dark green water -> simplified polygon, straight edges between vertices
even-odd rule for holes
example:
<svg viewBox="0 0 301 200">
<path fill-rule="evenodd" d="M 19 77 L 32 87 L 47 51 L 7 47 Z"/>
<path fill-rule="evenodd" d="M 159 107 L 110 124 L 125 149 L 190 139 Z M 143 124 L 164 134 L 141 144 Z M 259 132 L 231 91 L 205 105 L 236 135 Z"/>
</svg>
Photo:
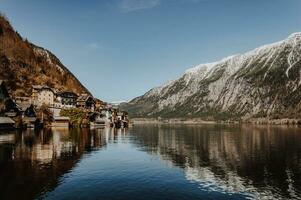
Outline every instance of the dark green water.
<svg viewBox="0 0 301 200">
<path fill-rule="evenodd" d="M 5 132 L 0 134 L 0 199 L 150 199 L 154 200 L 159 199 L 275 199 L 301 199 L 301 128 L 276 126 L 244 126 L 200 125 L 196 126 L 146 125 L 137 125 L 127 130 L 118 129 L 80 130 L 47 130 L 35 132 L 29 130 L 24 132 Z"/>
</svg>

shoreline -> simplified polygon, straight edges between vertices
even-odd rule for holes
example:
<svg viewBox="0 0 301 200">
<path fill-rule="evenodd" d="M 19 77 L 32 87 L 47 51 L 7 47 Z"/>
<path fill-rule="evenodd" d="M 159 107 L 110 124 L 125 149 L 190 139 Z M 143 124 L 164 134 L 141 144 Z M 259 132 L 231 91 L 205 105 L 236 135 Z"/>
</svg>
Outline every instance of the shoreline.
<svg viewBox="0 0 301 200">
<path fill-rule="evenodd" d="M 289 118 L 277 119 L 257 118 L 254 118 L 244 119 L 240 121 L 236 120 L 216 121 L 211 121 L 203 120 L 199 118 L 183 119 L 185 118 L 177 118 L 159 119 L 161 120 L 154 118 L 134 118 L 130 120 L 132 121 L 131 122 L 135 124 L 193 124 L 239 124 L 268 125 L 301 125 L 301 119 L 293 119 Z"/>
<path fill-rule="evenodd" d="M 196 119 L 185 119 L 177 118 L 163 119 L 159 120 L 154 118 L 134 118 L 130 120 L 135 124 L 218 124 L 218 122 L 216 121 L 207 121 L 195 118 Z"/>
</svg>

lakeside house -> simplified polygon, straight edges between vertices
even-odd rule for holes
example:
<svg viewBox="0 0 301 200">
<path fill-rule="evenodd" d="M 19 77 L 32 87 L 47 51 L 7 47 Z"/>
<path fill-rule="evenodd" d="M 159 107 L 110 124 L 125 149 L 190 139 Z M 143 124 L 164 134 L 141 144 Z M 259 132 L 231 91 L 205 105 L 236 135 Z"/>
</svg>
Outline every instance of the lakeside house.
<svg viewBox="0 0 301 200">
<path fill-rule="evenodd" d="M 95 106 L 95 111 L 98 111 L 99 112 L 106 108 L 107 105 L 108 104 L 96 98 L 94 98 Z"/>
<path fill-rule="evenodd" d="M 53 106 L 54 104 L 55 95 L 55 91 L 51 88 L 47 86 L 38 85 L 34 85 L 32 91 L 32 101 L 35 106 L 39 107 L 43 105 L 49 106 Z"/>
<path fill-rule="evenodd" d="M 129 120 L 128 119 L 128 113 L 123 111 L 118 111 L 120 112 L 117 112 L 116 116 L 116 120 L 114 121 L 117 121 L 117 125 L 115 126 L 120 127 L 128 127 Z"/>
<path fill-rule="evenodd" d="M 90 122 L 90 127 L 93 128 L 99 128 L 107 126 L 108 121 L 102 114 L 98 114 L 93 121 L 94 122 Z"/>
<path fill-rule="evenodd" d="M 69 128 L 70 123 L 70 119 L 69 117 L 55 116 L 53 118 L 53 122 L 51 123 L 51 127 L 67 128 Z"/>
<path fill-rule="evenodd" d="M 117 115 L 117 119 L 122 120 L 126 120 L 127 114 L 126 112 L 118 112 Z"/>
<path fill-rule="evenodd" d="M 127 114 L 118 110 L 119 109 L 88 94 L 83 94 L 79 95 L 70 91 L 56 91 L 55 89 L 42 85 L 36 85 L 32 86 L 32 94 L 28 94 L 28 96 L 18 96 L 11 98 L 3 80 L 0 80 L 0 117 L 2 117 L 0 124 L 0 128 L 33 128 L 44 125 L 48 125 L 52 127 L 69 127 L 70 123 L 70 117 L 65 117 L 60 115 L 62 109 L 67 109 L 76 108 L 84 112 L 86 117 L 82 119 L 81 126 L 89 126 L 95 128 L 107 126 L 116 127 L 127 126 Z"/>
<path fill-rule="evenodd" d="M 22 118 L 23 122 L 23 125 L 27 128 L 35 128 L 37 126 L 38 122 L 39 121 L 37 117 L 30 117 L 26 116 Z"/>
<path fill-rule="evenodd" d="M 105 117 L 107 120 L 107 124 L 108 122 L 111 127 L 118 127 L 116 128 L 124 127 L 128 127 L 129 124 L 128 113 L 123 111 L 119 111 L 119 109 L 110 105 L 106 105 L 108 106 L 101 111 L 101 115 Z"/>
<path fill-rule="evenodd" d="M 85 109 L 89 110 L 94 111 L 95 105 L 94 99 L 91 95 L 85 94 L 83 94 L 78 97 L 76 107 L 78 108 Z"/>
<path fill-rule="evenodd" d="M 39 119 L 37 117 L 36 111 L 33 105 L 32 104 L 28 106 L 22 114 L 23 120 L 23 126 L 27 127 L 28 128 L 34 128 L 38 125 L 39 121 Z"/>
<path fill-rule="evenodd" d="M 13 120 L 9 117 L 0 117 L 0 130 L 7 129 L 14 129 L 15 127 L 15 121 Z"/>
<path fill-rule="evenodd" d="M 56 103 L 57 107 L 64 108 L 75 108 L 77 104 L 78 95 L 73 92 L 68 91 L 64 91 L 62 92 L 58 92 L 56 95 Z"/>
</svg>

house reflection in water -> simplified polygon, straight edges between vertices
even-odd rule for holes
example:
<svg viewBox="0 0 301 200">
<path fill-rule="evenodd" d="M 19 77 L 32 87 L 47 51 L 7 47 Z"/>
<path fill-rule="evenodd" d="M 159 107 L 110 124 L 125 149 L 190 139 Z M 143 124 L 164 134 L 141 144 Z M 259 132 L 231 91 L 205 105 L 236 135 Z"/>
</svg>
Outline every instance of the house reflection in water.
<svg viewBox="0 0 301 200">
<path fill-rule="evenodd" d="M 13 132 L 0 135 L 0 186 L 1 198 L 6 199 L 21 199 L 25 197 L 32 199 L 36 198 L 40 195 L 52 190 L 59 184 L 59 177 L 70 171 L 80 159 L 84 153 L 88 153 L 94 150 L 100 149 L 106 145 L 106 136 L 104 130 L 100 129 L 94 130 L 84 129 L 78 130 L 73 128 L 70 132 L 66 129 L 56 130 L 46 130 L 38 132 L 29 129 L 23 133 L 19 132 Z"/>
</svg>

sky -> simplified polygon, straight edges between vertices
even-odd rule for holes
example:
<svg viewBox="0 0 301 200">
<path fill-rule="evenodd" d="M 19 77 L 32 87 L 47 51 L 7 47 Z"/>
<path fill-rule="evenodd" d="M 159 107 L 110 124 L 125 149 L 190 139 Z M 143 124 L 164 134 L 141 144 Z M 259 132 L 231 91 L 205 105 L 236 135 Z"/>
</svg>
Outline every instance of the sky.
<svg viewBox="0 0 301 200">
<path fill-rule="evenodd" d="M 57 56 L 92 93 L 96 97 L 109 102 L 126 101 L 143 94 L 152 88 L 179 77 L 187 69 L 199 64 L 217 61 L 227 56 L 246 52 L 259 46 L 284 39 L 293 33 L 301 31 L 301 0 L 91 0 L 87 1 L 81 0 L 0 0 L 0 11 L 6 15 L 16 30 L 24 37 L 33 43 L 49 50 Z"/>
</svg>

